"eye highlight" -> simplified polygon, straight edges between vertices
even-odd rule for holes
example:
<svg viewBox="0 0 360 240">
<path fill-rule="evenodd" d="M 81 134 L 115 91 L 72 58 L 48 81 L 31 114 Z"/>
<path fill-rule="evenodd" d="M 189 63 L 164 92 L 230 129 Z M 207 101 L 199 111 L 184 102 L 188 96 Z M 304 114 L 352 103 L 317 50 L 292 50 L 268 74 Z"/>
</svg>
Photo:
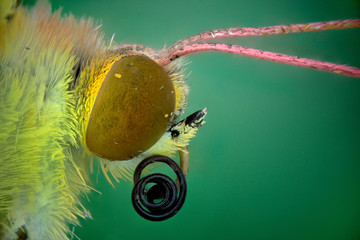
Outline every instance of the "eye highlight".
<svg viewBox="0 0 360 240">
<path fill-rule="evenodd" d="M 115 62 L 106 76 L 96 98 L 91 112 L 86 131 L 86 144 L 90 151 L 103 158 L 111 160 L 125 160 L 130 159 L 140 154 L 148 149 L 156 143 L 165 132 L 170 125 L 170 117 L 175 109 L 175 90 L 170 78 L 166 71 L 154 61 L 147 57 L 131 55 L 133 56 L 126 56 Z"/>
</svg>

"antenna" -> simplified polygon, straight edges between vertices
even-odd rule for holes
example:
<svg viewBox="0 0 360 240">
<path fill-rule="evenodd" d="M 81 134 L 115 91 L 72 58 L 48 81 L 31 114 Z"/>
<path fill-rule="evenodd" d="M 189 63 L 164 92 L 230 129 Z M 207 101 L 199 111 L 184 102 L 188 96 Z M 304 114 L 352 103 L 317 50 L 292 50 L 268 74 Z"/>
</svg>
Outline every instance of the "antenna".
<svg viewBox="0 0 360 240">
<path fill-rule="evenodd" d="M 321 22 L 302 24 L 283 25 L 255 28 L 236 28 L 220 29 L 201 33 L 179 41 L 173 45 L 166 49 L 166 53 L 162 60 L 161 64 L 165 66 L 169 64 L 173 61 L 184 56 L 197 52 L 208 51 L 221 51 L 258 58 L 271 61 L 305 67 L 313 68 L 324 71 L 360 78 L 360 69 L 353 67 L 315 60 L 266 51 L 235 45 L 220 43 L 207 43 L 206 41 L 220 38 L 241 37 L 268 35 L 282 34 L 302 32 L 318 31 L 339 29 L 360 28 L 360 19 L 352 19 L 348 20 Z"/>
</svg>

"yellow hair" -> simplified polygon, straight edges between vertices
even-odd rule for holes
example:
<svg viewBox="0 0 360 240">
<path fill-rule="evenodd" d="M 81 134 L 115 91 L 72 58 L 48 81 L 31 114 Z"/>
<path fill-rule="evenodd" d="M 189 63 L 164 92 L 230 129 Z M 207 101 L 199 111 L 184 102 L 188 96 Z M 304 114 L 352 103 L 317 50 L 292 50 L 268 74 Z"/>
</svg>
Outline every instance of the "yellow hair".
<svg viewBox="0 0 360 240">
<path fill-rule="evenodd" d="M 86 41 L 96 48 L 99 38 L 98 34 L 88 31 L 94 28 L 91 23 L 83 20 L 79 22 L 70 17 L 65 20 L 60 19 L 60 11 L 52 15 L 48 6 L 38 5 L 31 13 L 19 6 L 15 11 L 10 1 L 2 1 L 0 27 L 1 37 L 0 60 L 1 71 L 0 76 L 0 218 L 0 239 L 14 239 L 19 228 L 25 227 L 29 239 L 67 239 L 68 223 L 78 224 L 77 216 L 83 217 L 83 210 L 78 199 L 79 193 L 86 193 L 89 189 L 85 182 L 80 169 L 75 163 L 73 157 L 78 148 L 79 129 L 75 107 L 74 93 L 68 88 L 74 79 L 73 70 L 80 58 L 90 57 L 79 40 L 83 37 L 88 37 Z M 79 35 L 71 34 L 75 32 Z"/>
<path fill-rule="evenodd" d="M 98 91 L 113 62 L 121 58 L 127 52 L 121 52 L 121 46 L 111 49 L 103 43 L 102 36 L 91 20 L 75 20 L 71 15 L 61 18 L 61 11 L 52 13 L 49 5 L 42 3 L 38 4 L 30 11 L 16 4 L 15 0 L 0 0 L 0 216 L 0 239 L 15 239 L 21 230 L 27 234 L 28 239 L 68 239 L 69 228 L 68 224 L 79 225 L 78 217 L 84 217 L 86 211 L 77 197 L 92 189 L 87 185 L 92 166 L 92 159 L 97 159 L 105 176 L 111 185 L 109 172 L 117 182 L 119 178 L 130 179 L 133 170 L 141 160 L 152 155 L 164 155 L 169 156 L 188 145 L 189 139 L 196 135 L 197 127 L 190 127 L 184 123 L 176 125 L 176 131 L 180 134 L 177 138 L 172 137 L 170 132 L 166 132 L 156 144 L 138 156 L 126 161 L 111 161 L 97 158 L 87 150 L 85 139 L 86 125 Z M 174 85 L 176 96 L 175 116 L 182 114 L 185 107 L 188 89 L 185 83 L 180 64 L 171 64 L 165 68 Z M 151 57 L 152 51 L 144 52 Z"/>
</svg>

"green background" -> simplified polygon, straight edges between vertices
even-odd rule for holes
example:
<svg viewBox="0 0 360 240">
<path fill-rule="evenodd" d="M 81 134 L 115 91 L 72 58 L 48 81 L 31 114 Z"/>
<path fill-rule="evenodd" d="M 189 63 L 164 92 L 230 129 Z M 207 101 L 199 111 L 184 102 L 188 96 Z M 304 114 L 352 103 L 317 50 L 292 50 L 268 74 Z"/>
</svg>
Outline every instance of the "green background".
<svg viewBox="0 0 360 240">
<path fill-rule="evenodd" d="M 192 62 L 188 66 L 190 92 L 188 114 L 204 107 L 208 108 L 207 122 L 190 144 L 191 158 L 188 180 L 188 198 L 182 210 L 172 219 L 158 223 L 150 222 L 139 217 L 132 208 L 130 197 L 133 184 L 129 181 L 120 183 L 113 189 L 100 173 L 97 184 L 94 176 L 95 186 L 102 194 L 91 193 L 89 202 L 85 202 L 95 220 L 81 221 L 82 227 L 75 229 L 75 234 L 84 240 L 99 239 L 160 239 L 240 239 L 244 240 L 279 239 L 360 240 L 360 79 L 224 53 L 209 52 L 194 54 L 186 59 Z M 64 13 L 70 12 L 77 16 L 90 16 L 101 21 L 108 40 L 114 32 L 116 43 L 136 43 L 159 49 L 180 39 L 207 30 L 237 26 L 254 27 L 356 18 L 360 17 L 360 0 L 329 1 L 311 0 L 294 1 L 284 0 L 259 0 L 255 1 L 213 0 L 196 1 L 192 0 L 155 0 L 149 1 L 131 0 L 70 1 L 51 1 L 55 10 L 62 5 Z M 245 38 L 225 41 L 254 48 L 360 67 L 360 29 Z"/>
</svg>

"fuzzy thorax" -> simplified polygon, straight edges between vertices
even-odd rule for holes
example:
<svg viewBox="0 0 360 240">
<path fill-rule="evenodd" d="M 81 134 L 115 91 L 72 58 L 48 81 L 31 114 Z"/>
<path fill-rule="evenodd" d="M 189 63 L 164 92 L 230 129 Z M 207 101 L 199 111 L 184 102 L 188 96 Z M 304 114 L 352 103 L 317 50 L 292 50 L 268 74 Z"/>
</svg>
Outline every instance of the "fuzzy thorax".
<svg viewBox="0 0 360 240">
<path fill-rule="evenodd" d="M 59 12 L 52 14 L 49 6 L 39 4 L 31 12 L 21 7 L 9 9 L 9 16 L 6 11 L 5 5 L 14 6 L 8 1 L 1 1 L 1 21 L 0 30 L 1 34 L 0 61 L 0 167 L 0 239 L 14 239 L 19 229 L 23 229 L 29 239 L 67 239 L 69 230 L 68 224 L 78 224 L 78 216 L 84 217 L 82 206 L 78 198 L 81 193 L 86 193 L 89 189 L 84 180 L 82 171 L 73 154 L 73 150 L 77 148 L 80 134 L 76 113 L 74 96 L 70 86 L 74 84 L 74 70 L 80 59 L 85 63 L 101 46 L 101 35 L 95 31 L 91 21 L 82 20 L 78 21 L 71 16 L 62 19 Z"/>
</svg>

